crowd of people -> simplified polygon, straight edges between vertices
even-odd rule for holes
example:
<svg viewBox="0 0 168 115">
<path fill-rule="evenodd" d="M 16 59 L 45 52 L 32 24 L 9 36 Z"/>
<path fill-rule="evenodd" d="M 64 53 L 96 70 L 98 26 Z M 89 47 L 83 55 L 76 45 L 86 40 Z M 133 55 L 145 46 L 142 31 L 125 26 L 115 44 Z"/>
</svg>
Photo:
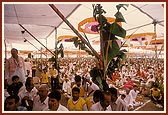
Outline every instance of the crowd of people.
<svg viewBox="0 0 168 115">
<path fill-rule="evenodd" d="M 99 66 L 95 58 L 58 58 L 59 70 L 56 69 L 53 62 L 39 63 L 35 60 L 28 59 L 24 59 L 18 55 L 18 50 L 14 48 L 11 51 L 11 57 L 5 60 L 4 77 L 4 111 L 130 111 L 135 110 L 136 107 L 144 104 L 144 98 L 147 97 L 160 108 L 164 108 L 164 60 L 160 59 L 154 60 L 155 59 L 130 58 L 122 61 L 120 67 L 115 69 L 114 73 L 110 77 L 108 76 L 106 80 L 109 88 L 106 90 L 102 90 L 99 86 L 97 79 L 93 80 L 91 74 L 90 76 L 90 71 Z"/>
</svg>

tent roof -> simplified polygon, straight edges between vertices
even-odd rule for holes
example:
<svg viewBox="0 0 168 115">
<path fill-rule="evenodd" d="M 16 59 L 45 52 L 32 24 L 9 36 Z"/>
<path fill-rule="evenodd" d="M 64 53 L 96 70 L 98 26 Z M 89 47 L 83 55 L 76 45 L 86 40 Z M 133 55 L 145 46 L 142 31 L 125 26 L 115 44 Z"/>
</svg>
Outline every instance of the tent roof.
<svg viewBox="0 0 168 115">
<path fill-rule="evenodd" d="M 55 36 L 58 37 L 63 35 L 67 35 L 76 36 L 70 29 L 52 9 L 48 4 L 42 4 L 36 3 L 34 4 L 30 3 L 21 4 L 17 3 L 13 4 L 4 3 L 4 39 L 6 40 L 7 46 L 12 47 L 19 46 L 23 49 L 30 49 L 30 44 L 23 42 L 25 38 L 31 42 L 40 49 L 42 46 L 27 33 L 22 34 L 21 32 L 23 29 L 18 25 L 21 24 L 41 42 L 51 48 L 55 48 Z M 164 7 L 161 5 L 165 3 L 149 3 L 145 4 L 141 3 L 130 3 L 126 11 L 124 9 L 121 11 L 127 23 L 122 23 L 123 28 L 127 30 L 127 35 L 134 33 L 143 33 L 154 32 L 154 26 L 153 21 L 156 20 L 157 22 L 162 21 L 156 25 L 156 33 L 158 37 L 164 37 L 165 26 L 164 25 L 165 22 Z M 62 13 L 77 30 L 78 28 L 78 24 L 83 20 L 90 17 L 93 17 L 92 3 L 79 3 L 73 4 L 68 2 L 63 4 L 61 3 L 56 3 L 54 4 Z M 120 3 L 109 2 L 111 3 L 106 2 L 101 4 L 106 12 L 105 16 L 112 17 L 114 18 L 114 14 L 116 13 L 116 5 Z M 93 40 L 99 39 L 99 35 L 93 34 L 86 34 L 92 43 Z M 68 45 L 64 48 L 73 48 Z M 140 10 L 144 11 L 145 13 L 141 12 Z M 57 28 L 56 32 L 53 31 Z M 80 32 L 82 35 L 84 33 Z M 94 47 L 99 47 L 98 45 Z M 54 32 L 54 34 L 50 33 Z M 69 43 L 65 43 L 65 45 L 67 44 Z"/>
</svg>

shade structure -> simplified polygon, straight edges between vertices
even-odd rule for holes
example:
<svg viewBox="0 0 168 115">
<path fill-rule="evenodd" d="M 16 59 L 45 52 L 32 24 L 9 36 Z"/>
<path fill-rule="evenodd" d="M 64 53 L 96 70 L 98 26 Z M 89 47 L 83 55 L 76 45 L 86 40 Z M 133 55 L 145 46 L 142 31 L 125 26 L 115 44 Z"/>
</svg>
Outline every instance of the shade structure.
<svg viewBox="0 0 168 115">
<path fill-rule="evenodd" d="M 73 36 L 77 36 L 73 32 L 54 12 L 49 6 L 48 4 L 44 3 L 37 4 L 32 2 L 31 3 L 27 3 L 21 2 L 23 3 L 3 3 L 3 26 L 4 34 L 3 38 L 6 42 L 9 50 L 12 47 L 17 47 L 21 49 L 26 45 L 27 50 L 37 50 L 27 43 L 23 43 L 25 37 L 27 39 L 40 49 L 42 46 L 27 33 L 22 34 L 21 32 L 23 29 L 18 25 L 21 24 L 33 34 L 38 40 L 51 49 L 55 49 L 55 37 L 56 39 L 60 36 L 68 35 Z M 159 39 L 160 36 L 164 37 L 165 27 L 165 7 L 163 7 L 164 2 L 157 3 L 149 2 L 146 4 L 140 2 L 126 3 L 130 5 L 126 10 L 122 9 L 123 15 L 127 23 L 122 23 L 122 27 L 127 31 L 127 35 L 142 33 L 154 33 L 154 26 L 153 22 L 155 21 L 157 22 L 156 27 L 156 35 Z M 78 31 L 78 25 L 84 20 L 92 17 L 93 13 L 92 5 L 93 3 L 79 3 L 75 2 L 73 3 L 67 2 L 63 3 L 55 2 L 54 4 Z M 114 15 L 117 12 L 116 5 L 120 3 L 109 2 L 101 3 L 102 6 L 107 13 L 104 15 L 107 17 L 115 18 Z M 99 34 L 91 34 L 85 33 L 89 39 L 91 43 L 91 45 L 99 50 L 98 45 L 92 44 L 92 41 L 96 41 L 100 39 Z M 67 48 L 71 48 L 73 44 L 68 44 Z M 87 25 L 88 28 L 91 28 L 91 26 Z M 85 28 L 84 24 L 81 28 Z M 82 35 L 84 33 L 79 31 Z M 139 7 L 143 12 L 138 9 Z M 137 45 L 133 43 L 134 46 Z M 24 12 L 21 10 L 24 9 Z"/>
<path fill-rule="evenodd" d="M 77 37 L 79 39 L 77 36 L 67 35 L 64 35 L 60 36 L 56 39 L 67 42 L 72 42 L 74 37 L 75 39 Z"/>
</svg>

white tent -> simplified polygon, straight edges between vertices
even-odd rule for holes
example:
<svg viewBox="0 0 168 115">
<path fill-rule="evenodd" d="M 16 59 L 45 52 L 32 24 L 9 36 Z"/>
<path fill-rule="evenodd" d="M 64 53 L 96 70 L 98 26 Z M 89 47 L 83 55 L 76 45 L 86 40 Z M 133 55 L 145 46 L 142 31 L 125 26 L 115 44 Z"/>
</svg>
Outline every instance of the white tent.
<svg viewBox="0 0 168 115">
<path fill-rule="evenodd" d="M 19 48 L 17 49 L 22 50 L 29 50 L 36 51 L 41 48 L 45 49 L 42 44 L 49 49 L 55 49 L 55 40 L 60 36 L 68 35 L 77 36 L 61 19 L 52 9 L 47 3 L 28 3 L 24 2 L 20 3 L 11 3 L 3 2 L 3 41 L 5 41 L 8 51 L 13 47 Z M 156 3 L 154 2 L 145 3 L 141 2 L 125 3 L 108 2 L 100 3 L 94 3 L 66 2 L 62 3 L 54 2 L 55 7 L 57 7 L 68 20 L 72 24 L 77 31 L 78 29 L 78 24 L 83 20 L 87 18 L 93 17 L 93 13 L 92 4 L 101 4 L 106 12 L 105 16 L 115 18 L 114 15 L 117 11 L 116 6 L 118 4 L 129 4 L 127 10 L 122 9 L 121 11 L 127 23 L 122 23 L 122 27 L 127 31 L 127 35 L 133 34 L 143 33 L 147 33 L 156 32 L 157 39 L 164 39 L 164 42 L 166 42 L 165 36 L 165 22 L 166 18 L 165 14 L 166 10 L 164 6 L 166 6 L 165 2 Z M 92 46 L 97 50 L 99 50 L 99 45 L 92 44 L 92 42 L 99 39 L 99 34 L 86 34 L 89 39 Z M 74 46 L 72 42 L 63 42 L 65 50 L 78 50 Z M 25 32 L 22 34 L 23 29 L 21 26 L 27 29 L 37 40 L 34 39 L 29 33 Z M 137 42 L 132 42 L 133 45 L 139 45 L 139 42 L 135 41 Z M 156 30 L 154 30 L 154 26 L 153 22 L 156 22 Z M 30 43 L 24 41 L 26 38 Z M 80 31 L 81 35 L 84 34 Z M 3 52 L 5 52 L 3 47 Z M 4 43 L 1 44 L 4 45 Z"/>
</svg>

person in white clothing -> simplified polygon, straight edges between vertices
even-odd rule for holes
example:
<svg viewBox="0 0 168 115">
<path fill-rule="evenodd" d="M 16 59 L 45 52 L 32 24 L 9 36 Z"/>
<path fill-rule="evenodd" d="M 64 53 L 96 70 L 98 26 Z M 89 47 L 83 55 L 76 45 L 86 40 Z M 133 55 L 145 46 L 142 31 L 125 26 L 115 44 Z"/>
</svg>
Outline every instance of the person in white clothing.
<svg viewBox="0 0 168 115">
<path fill-rule="evenodd" d="M 147 87 L 151 87 L 154 82 L 155 82 L 155 78 L 153 74 L 150 74 L 148 78 L 147 77 L 146 85 Z"/>
<path fill-rule="evenodd" d="M 29 58 L 25 59 L 25 63 L 24 61 L 25 65 L 26 75 L 26 77 L 32 77 L 32 68 L 31 70 L 32 66 L 32 65 L 30 61 L 29 62 Z"/>
<path fill-rule="evenodd" d="M 64 80 L 63 84 L 62 89 L 64 93 L 70 94 L 72 92 L 69 92 L 69 89 L 71 89 L 71 83 L 67 77 L 64 79 Z"/>
<path fill-rule="evenodd" d="M 143 99 L 142 95 L 138 94 L 141 92 L 138 90 L 138 86 L 136 85 L 134 85 L 132 91 L 131 89 L 130 94 L 132 97 L 133 106 L 138 106 L 144 103 L 142 102 L 140 102 L 138 98 L 142 98 Z"/>
<path fill-rule="evenodd" d="M 87 76 L 86 79 L 86 89 L 85 89 L 87 92 L 87 97 L 92 96 L 93 96 L 94 91 L 99 90 L 100 90 L 100 89 L 97 84 L 96 84 L 90 80 L 90 76 Z"/>
<path fill-rule="evenodd" d="M 15 75 L 19 76 L 19 80 L 24 84 L 26 80 L 26 73 L 24 59 L 22 57 L 18 56 L 18 50 L 14 48 L 11 49 L 11 54 L 12 56 L 8 59 L 5 60 L 5 69 L 4 71 L 5 75 L 5 79 L 10 86 L 12 83 L 12 76 L 16 76 Z"/>
<path fill-rule="evenodd" d="M 58 90 L 54 90 L 56 91 L 51 91 L 53 92 L 49 93 L 48 97 L 49 97 L 48 103 L 48 107 L 45 109 L 43 110 L 52 111 L 69 111 L 65 106 L 61 105 L 59 101 L 61 100 L 61 94 Z"/>
<path fill-rule="evenodd" d="M 34 87 L 33 78 L 34 77 L 28 77 L 26 80 L 24 87 L 23 85 L 19 93 L 18 94 L 18 95 L 20 99 L 20 104 L 25 107 L 29 110 L 32 110 L 32 106 L 34 97 L 38 95 L 37 94 L 38 90 Z"/>
<path fill-rule="evenodd" d="M 112 111 L 110 104 L 111 102 L 111 93 L 108 91 L 104 91 L 102 97 L 100 97 L 100 101 L 96 103 L 91 106 L 90 111 Z"/>
<path fill-rule="evenodd" d="M 128 111 L 134 109 L 133 106 L 133 99 L 131 94 L 130 93 L 130 89 L 127 88 L 126 91 L 126 95 L 125 93 L 126 97 L 125 96 L 124 100 L 126 103 L 126 105 L 128 109 Z"/>
<path fill-rule="evenodd" d="M 115 86 L 118 88 L 123 88 L 124 84 L 124 83 L 121 78 L 120 76 L 115 82 Z"/>
<path fill-rule="evenodd" d="M 126 96 L 124 95 L 126 94 L 122 94 L 117 98 L 116 102 L 117 106 L 116 107 L 116 111 L 128 111 L 128 108 L 127 108 L 125 100 L 124 100 Z"/>
<path fill-rule="evenodd" d="M 38 94 L 33 100 L 33 107 L 32 111 L 43 111 L 47 106 L 48 108 L 48 100 L 49 96 L 48 98 L 49 89 L 48 85 L 44 84 L 40 85 L 40 86 L 38 90 Z"/>
<path fill-rule="evenodd" d="M 135 101 L 136 97 L 139 92 L 138 90 L 138 86 L 136 84 L 135 86 L 134 84 L 133 89 L 130 90 L 130 95 L 132 96 L 133 102 Z"/>
</svg>

